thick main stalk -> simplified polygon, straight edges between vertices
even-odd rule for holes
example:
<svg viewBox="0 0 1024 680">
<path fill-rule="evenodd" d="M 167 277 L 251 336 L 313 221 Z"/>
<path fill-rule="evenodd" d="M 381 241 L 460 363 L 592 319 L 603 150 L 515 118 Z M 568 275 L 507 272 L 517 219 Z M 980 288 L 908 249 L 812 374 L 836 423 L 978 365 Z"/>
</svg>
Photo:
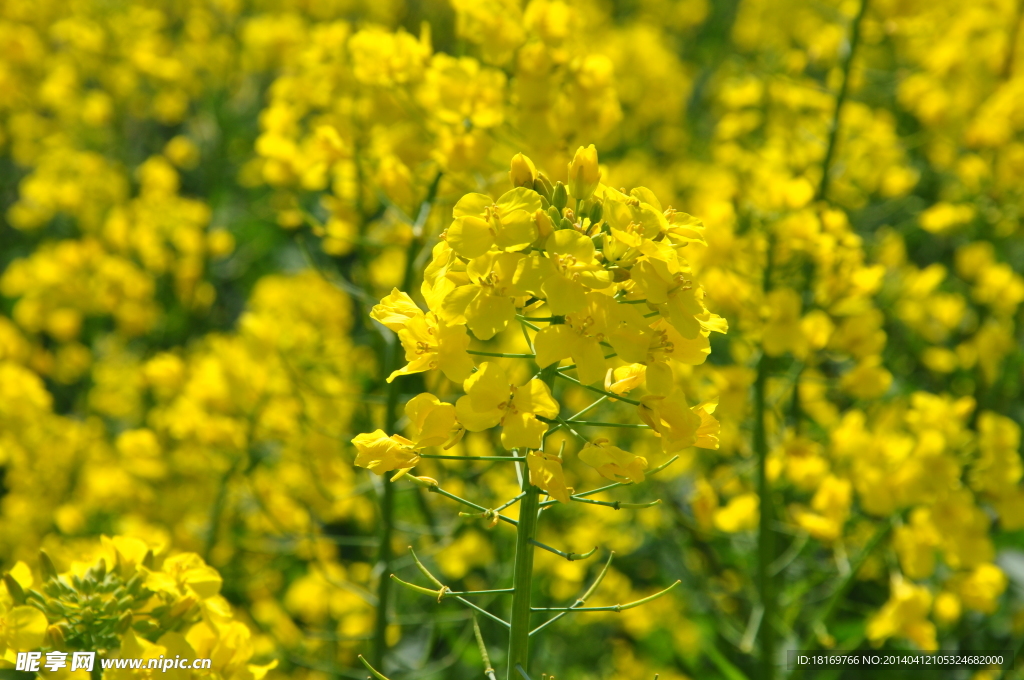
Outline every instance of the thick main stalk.
<svg viewBox="0 0 1024 680">
<path fill-rule="evenodd" d="M 529 473 L 524 470 L 523 481 L 523 496 L 520 502 L 520 513 L 517 528 L 516 552 L 515 556 L 510 638 L 508 657 L 507 680 L 515 680 L 520 677 L 515 669 L 518 664 L 528 671 L 529 653 L 529 642 L 534 546 L 531 541 L 536 535 L 538 516 L 540 490 L 529 482 Z"/>
</svg>

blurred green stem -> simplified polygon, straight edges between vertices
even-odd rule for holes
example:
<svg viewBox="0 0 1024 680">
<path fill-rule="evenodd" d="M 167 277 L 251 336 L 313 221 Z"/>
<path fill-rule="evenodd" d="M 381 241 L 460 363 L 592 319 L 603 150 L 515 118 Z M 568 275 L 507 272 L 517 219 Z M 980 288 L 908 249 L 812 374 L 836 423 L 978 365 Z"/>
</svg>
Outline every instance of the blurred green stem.
<svg viewBox="0 0 1024 680">
<path fill-rule="evenodd" d="M 393 532 L 395 496 L 394 485 L 384 480 L 380 504 L 380 543 L 377 558 L 377 567 L 380 575 L 377 592 L 377 605 L 373 637 L 372 664 L 377 667 L 383 667 L 383 661 L 387 646 L 387 616 L 391 583 L 390 575 L 393 553 L 391 544 Z M 415 222 L 407 249 L 403 280 L 400 290 L 407 291 L 412 287 L 416 270 L 415 263 L 423 244 L 424 229 L 436 196 L 442 174 L 438 173 L 428 190 L 427 195 L 421 205 Z M 399 380 L 394 380 L 387 384 L 384 423 L 384 432 L 393 433 L 398 418 Z M 391 341 L 385 345 L 384 375 L 388 376 L 399 367 L 401 358 L 400 353 L 402 346 L 397 336 L 392 333 Z"/>
<path fill-rule="evenodd" d="M 869 0 L 862 0 L 859 11 L 852 24 L 849 42 L 850 47 L 843 64 L 843 75 L 833 114 L 833 119 L 830 127 L 828 143 L 822 165 L 822 176 L 816 196 L 816 200 L 825 200 L 827 196 L 829 187 L 829 175 L 838 137 L 841 111 L 848 94 L 851 69 L 858 45 L 860 41 L 861 26 L 869 5 Z"/>
<path fill-rule="evenodd" d="M 753 448 L 757 459 L 757 490 L 759 502 L 758 557 L 757 567 L 758 587 L 763 613 L 759 631 L 761 674 L 762 680 L 775 680 L 775 620 L 776 600 L 775 585 L 771 567 L 775 559 L 774 533 L 772 527 L 774 516 L 770 485 L 767 474 L 768 450 L 766 427 L 766 391 L 770 359 L 762 347 L 754 388 Z M 766 260 L 763 275 L 763 289 L 766 296 L 771 288 L 774 240 L 769 232 L 767 240 Z"/>
<path fill-rule="evenodd" d="M 377 558 L 377 564 L 380 575 L 377 592 L 377 608 L 376 612 L 371 663 L 377 667 L 383 667 L 383 660 L 387 647 L 387 610 L 391 584 L 390 573 L 392 556 L 392 539 L 394 519 L 394 485 L 388 481 L 383 480 L 383 492 L 380 498 L 380 543 Z M 384 432 L 393 432 L 397 417 L 397 408 L 399 392 L 396 380 L 388 384 L 384 423 Z M 387 375 L 398 368 L 397 360 L 400 344 L 396 338 L 386 346 L 384 368 Z"/>
<path fill-rule="evenodd" d="M 765 396 L 769 359 L 763 352 L 758 364 L 755 392 L 754 448 L 757 456 L 757 490 L 759 499 L 758 563 L 757 567 L 759 590 L 764 613 L 761 621 L 760 642 L 762 673 L 763 680 L 772 680 L 775 676 L 775 639 L 773 623 L 775 612 L 774 578 L 771 572 L 771 565 L 774 560 L 774 534 L 771 527 L 773 514 L 770 486 L 767 474 L 768 451 L 765 418 Z"/>
</svg>

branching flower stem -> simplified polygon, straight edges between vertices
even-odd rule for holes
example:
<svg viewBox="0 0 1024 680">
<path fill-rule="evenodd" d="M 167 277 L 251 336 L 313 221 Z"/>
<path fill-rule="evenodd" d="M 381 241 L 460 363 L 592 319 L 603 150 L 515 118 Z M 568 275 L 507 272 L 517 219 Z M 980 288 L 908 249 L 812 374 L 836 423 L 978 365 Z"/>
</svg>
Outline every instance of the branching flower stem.
<svg viewBox="0 0 1024 680">
<path fill-rule="evenodd" d="M 634 608 L 650 602 L 659 598 L 665 595 L 681 583 L 681 580 L 677 580 L 671 585 L 664 589 L 645 598 L 625 604 L 619 604 L 597 607 L 577 607 L 573 606 L 567 607 L 533 608 L 532 611 L 564 612 L 619 612 Z"/>
<path fill-rule="evenodd" d="M 581 383 L 580 381 L 559 371 L 555 371 L 557 376 L 567 381 L 594 392 L 605 396 L 609 398 L 625 402 L 635 406 L 639 406 L 641 402 L 624 397 L 621 395 L 615 394 L 599 388 Z"/>
<path fill-rule="evenodd" d="M 492 352 L 473 350 L 465 350 L 468 354 L 473 355 L 502 358 L 525 359 L 534 359 L 536 355 L 532 354 L 503 353 L 499 352 Z"/>
<path fill-rule="evenodd" d="M 568 608 L 550 619 L 531 631 L 528 635 L 532 636 L 538 633 L 545 628 L 568 614 L 571 609 L 581 607 L 585 602 L 596 590 L 605 577 L 610 567 L 611 562 L 614 556 L 614 551 L 610 552 L 605 564 L 594 581 L 582 595 Z"/>
<path fill-rule="evenodd" d="M 596 546 L 591 550 L 586 553 L 580 554 L 562 551 L 535 540 L 531 539 L 531 543 L 535 546 L 562 557 L 569 561 L 578 561 L 588 558 L 596 552 L 597 548 Z"/>
<path fill-rule="evenodd" d="M 570 500 L 577 500 L 606 491 L 623 486 L 628 486 L 634 484 L 633 482 L 617 482 L 602 487 L 570 496 Z M 665 469 L 680 457 L 677 455 L 645 474 L 648 477 L 655 474 Z M 541 508 L 559 502 L 556 500 L 548 500 L 541 503 Z"/>
<path fill-rule="evenodd" d="M 436 493 L 484 513 L 495 516 L 500 520 L 505 522 L 514 526 L 519 526 L 517 520 L 509 518 L 494 511 L 462 498 L 443 489 L 438 486 L 431 486 L 427 489 L 432 493 Z"/>
</svg>

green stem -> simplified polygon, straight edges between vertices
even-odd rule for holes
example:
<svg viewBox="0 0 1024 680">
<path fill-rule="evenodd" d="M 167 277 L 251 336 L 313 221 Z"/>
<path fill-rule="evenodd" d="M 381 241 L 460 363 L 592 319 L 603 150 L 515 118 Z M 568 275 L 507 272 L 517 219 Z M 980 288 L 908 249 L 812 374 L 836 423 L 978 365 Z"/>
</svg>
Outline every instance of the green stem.
<svg viewBox="0 0 1024 680">
<path fill-rule="evenodd" d="M 537 530 L 540 489 L 530 483 L 528 473 L 524 473 L 523 484 L 524 495 L 520 503 L 520 513 L 518 525 L 513 580 L 513 595 L 510 637 L 508 657 L 508 679 L 512 680 L 516 677 L 515 666 L 520 664 L 524 668 L 528 668 L 529 658 L 529 640 L 534 550 L 533 541 Z"/>
<path fill-rule="evenodd" d="M 644 605 L 665 595 L 681 583 L 678 579 L 668 587 L 656 593 L 644 598 L 625 604 L 619 604 L 607 606 L 593 607 L 576 607 L 575 605 L 567 607 L 545 607 L 533 608 L 532 611 L 557 612 L 619 612 L 635 608 Z"/>
<path fill-rule="evenodd" d="M 505 353 L 470 350 L 466 350 L 467 354 L 474 355 L 492 357 L 503 358 L 526 359 L 535 359 L 535 354 L 527 354 Z"/>
<path fill-rule="evenodd" d="M 819 626 L 826 630 L 836 612 L 838 611 L 839 605 L 849 592 L 858 574 L 867 560 L 892 530 L 893 526 L 891 519 L 883 522 L 872 537 L 865 545 L 852 565 L 848 574 L 830 596 L 821 612 L 814 620 L 811 631 L 806 634 L 799 646 L 799 650 L 815 650 L 819 645 L 814 627 Z M 798 666 L 791 676 L 791 680 L 798 680 L 803 677 L 804 666 Z"/>
<path fill-rule="evenodd" d="M 381 537 L 377 559 L 380 576 L 377 595 L 378 596 L 373 637 L 372 664 L 381 668 L 387 648 L 386 638 L 388 602 L 391 586 L 391 563 L 393 556 L 391 546 L 393 532 L 395 497 L 394 485 L 385 481 L 380 502 Z M 430 214 L 442 175 L 440 171 L 435 177 L 420 208 L 406 252 L 406 259 L 401 290 L 406 291 L 411 288 L 415 277 L 415 261 L 422 245 L 424 227 Z M 399 381 L 395 380 L 387 384 L 384 423 L 384 432 L 392 433 L 398 420 Z M 391 341 L 385 349 L 384 366 L 384 376 L 391 375 L 399 366 L 401 345 L 396 335 L 392 334 Z"/>
<path fill-rule="evenodd" d="M 850 48 L 843 65 L 843 76 L 836 102 L 825 155 L 822 165 L 822 176 L 815 199 L 824 200 L 827 196 L 829 185 L 829 174 L 837 142 L 840 125 L 841 109 L 847 98 L 852 64 L 860 38 L 861 26 L 869 4 L 869 0 L 862 0 L 860 8 L 851 28 Z"/>
<path fill-rule="evenodd" d="M 377 590 L 377 600 L 371 661 L 374 666 L 382 667 L 387 647 L 387 610 L 392 580 L 387 576 L 391 573 L 392 549 L 392 538 L 394 525 L 395 485 L 385 481 L 380 499 L 380 541 L 377 558 L 380 577 Z M 397 385 L 398 381 L 392 381 L 387 388 L 387 396 L 385 408 L 384 432 L 393 432 L 397 421 L 397 411 L 399 392 Z M 398 365 L 399 342 L 395 337 L 385 350 L 385 375 L 389 375 Z"/>
<path fill-rule="evenodd" d="M 501 462 L 520 462 L 526 460 L 524 457 L 504 456 L 469 456 L 451 455 L 429 454 L 419 454 L 419 458 L 430 459 L 457 460 L 463 461 L 467 460 Z"/>
<path fill-rule="evenodd" d="M 522 495 L 517 529 L 516 550 L 514 563 L 512 608 L 510 620 L 510 634 L 506 680 L 515 680 L 519 672 L 525 677 L 529 666 L 529 641 L 530 635 L 533 565 L 535 552 L 534 547 L 539 517 L 540 489 L 531 483 L 527 466 L 522 464 Z M 557 373 L 557 363 L 541 370 L 541 379 L 551 388 Z"/>
<path fill-rule="evenodd" d="M 617 394 L 609 392 L 599 388 L 581 383 L 579 380 L 560 372 L 556 371 L 557 376 L 567 381 L 594 392 L 605 396 L 614 399 L 636 406 L 640 405 L 639 401 L 633 400 Z"/>
<path fill-rule="evenodd" d="M 567 422 L 571 424 L 596 427 L 621 428 L 650 429 L 650 426 L 645 424 L 629 423 L 613 423 L 593 421 L 569 420 Z"/>
<path fill-rule="evenodd" d="M 374 668 L 372 664 L 365 659 L 362 655 L 358 655 L 358 659 L 371 674 L 374 679 L 379 680 L 390 680 Z"/>
<path fill-rule="evenodd" d="M 427 490 L 432 493 L 436 493 L 484 513 L 492 513 L 488 508 L 479 505 L 444 490 L 437 486 L 432 486 Z M 497 513 L 493 513 L 499 519 L 514 526 L 519 526 L 517 521 Z"/>
<path fill-rule="evenodd" d="M 494 670 L 492 666 L 488 652 L 482 636 L 477 618 L 474 615 L 473 620 L 474 633 L 485 668 L 484 673 L 488 680 L 497 680 Z"/>
<path fill-rule="evenodd" d="M 630 481 L 628 482 L 617 482 L 585 492 L 583 492 L 570 496 L 570 500 L 577 500 L 622 486 L 627 486 L 635 483 Z M 655 474 L 666 468 L 677 460 L 680 456 L 676 455 L 664 463 L 646 473 L 647 477 Z M 541 508 L 560 502 L 554 499 L 545 501 L 540 504 Z"/>
<path fill-rule="evenodd" d="M 755 398 L 754 411 L 754 447 L 757 458 L 757 489 L 759 500 L 758 561 L 757 569 L 759 592 L 764 611 L 760 632 L 762 680 L 773 680 L 775 676 L 775 634 L 774 627 L 775 603 L 774 580 L 770 569 L 775 557 L 774 534 L 772 528 L 773 512 L 769 481 L 767 475 L 768 450 L 766 432 L 765 411 L 766 387 L 769 357 L 763 352 L 758 364 L 757 376 L 754 387 Z"/>
</svg>

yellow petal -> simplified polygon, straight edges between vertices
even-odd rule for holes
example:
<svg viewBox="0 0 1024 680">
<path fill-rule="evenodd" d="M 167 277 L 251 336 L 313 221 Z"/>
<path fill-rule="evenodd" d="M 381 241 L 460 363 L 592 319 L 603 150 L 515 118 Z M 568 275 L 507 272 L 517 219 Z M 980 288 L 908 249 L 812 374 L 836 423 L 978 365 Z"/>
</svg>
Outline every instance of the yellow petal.
<svg viewBox="0 0 1024 680">
<path fill-rule="evenodd" d="M 678 391 L 667 396 L 651 395 L 642 397 L 638 411 L 640 418 L 661 436 L 663 449 L 667 453 L 673 453 L 695 444 L 697 431 L 701 424 L 701 417 L 690 409 L 683 394 Z"/>
<path fill-rule="evenodd" d="M 517 210 L 502 216 L 496 232 L 495 242 L 497 246 L 503 249 L 522 249 L 528 246 L 536 240 L 538 234 L 538 230 L 532 214 L 522 210 Z"/>
<path fill-rule="evenodd" d="M 570 491 L 565 482 L 560 458 L 540 452 L 530 452 L 527 457 L 530 476 L 530 483 L 546 492 L 550 496 L 563 503 L 569 503 Z"/>
<path fill-rule="evenodd" d="M 470 339 L 463 326 L 449 326 L 443 323 L 438 323 L 437 332 L 438 343 L 437 358 L 438 367 L 450 381 L 461 383 L 470 376 L 474 364 L 471 357 L 467 352 Z"/>
<path fill-rule="evenodd" d="M 513 280 L 513 288 L 509 292 L 514 295 L 524 295 L 528 294 L 540 296 L 542 292 L 542 284 L 555 274 L 555 266 L 551 260 L 535 252 L 525 257 L 518 262 L 516 271 Z"/>
<path fill-rule="evenodd" d="M 675 390 L 675 380 L 671 367 L 667 362 L 661 361 L 649 363 L 646 374 L 646 386 L 651 394 L 660 395 L 666 395 Z"/>
<path fill-rule="evenodd" d="M 459 423 L 467 430 L 471 432 L 477 432 L 491 429 L 500 423 L 504 413 L 503 409 L 478 410 L 473 407 L 471 398 L 467 395 L 458 399 L 455 406 Z"/>
<path fill-rule="evenodd" d="M 437 315 L 448 324 L 457 325 L 467 323 L 466 311 L 470 303 L 480 294 L 481 290 L 477 285 L 467 285 L 454 288 L 444 297 Z"/>
<path fill-rule="evenodd" d="M 516 409 L 522 412 L 534 413 L 552 419 L 558 415 L 560 408 L 558 403 L 553 397 L 547 384 L 538 379 L 532 379 L 523 386 L 516 388 L 513 403 Z"/>
<path fill-rule="evenodd" d="M 456 425 L 456 412 L 454 406 L 440 401 L 435 395 L 428 393 L 422 393 L 410 400 L 405 407 L 405 412 L 409 419 L 409 427 L 414 441 L 417 447 L 423 447 L 440 445 L 447 441 Z"/>
<path fill-rule="evenodd" d="M 646 366 L 638 363 L 635 363 L 615 368 L 607 374 L 605 384 L 605 390 L 617 394 L 622 395 L 643 384 L 646 377 Z"/>
<path fill-rule="evenodd" d="M 620 482 L 627 481 L 638 483 L 645 480 L 644 470 L 648 467 L 647 460 L 617 447 L 609 445 L 596 445 L 589 442 L 579 454 L 580 459 L 585 463 L 593 467 L 604 477 L 612 481 Z"/>
<path fill-rule="evenodd" d="M 587 264 L 593 262 L 595 250 L 593 242 L 590 238 L 570 229 L 557 230 L 548 238 L 545 247 L 549 254 L 563 257 L 570 256 L 578 263 Z"/>
<path fill-rule="evenodd" d="M 16 606 L 5 613 L 0 620 L 1 628 L 4 633 L 6 646 L 15 651 L 23 651 L 35 649 L 42 645 L 48 624 L 46 616 L 33 606 Z"/>
<path fill-rule="evenodd" d="M 516 310 L 514 300 L 507 296 L 500 296 L 481 293 L 468 306 L 466 310 L 467 325 L 476 337 L 481 340 L 488 340 L 507 327 L 508 323 L 514 320 L 516 315 Z"/>
<path fill-rule="evenodd" d="M 547 425 L 541 422 L 531 413 L 509 413 L 504 417 L 501 438 L 502 446 L 509 450 L 520 448 L 538 449 L 542 444 L 543 436 L 547 430 Z"/>
<path fill-rule="evenodd" d="M 572 339 L 576 334 L 572 329 L 563 324 L 549 326 L 538 332 L 534 339 L 534 346 L 536 354 L 536 363 L 542 368 L 571 356 L 570 349 Z"/>
<path fill-rule="evenodd" d="M 542 291 L 547 300 L 551 313 L 555 315 L 564 315 L 582 311 L 587 307 L 586 288 L 576 282 L 559 275 L 555 275 L 547 279 L 542 286 Z"/>
<path fill-rule="evenodd" d="M 651 304 L 663 304 L 668 302 L 669 281 L 667 276 L 663 276 L 655 262 L 646 259 L 633 267 L 630 272 L 631 279 L 636 282 L 642 290 L 647 301 Z"/>
<path fill-rule="evenodd" d="M 487 208 L 493 204 L 491 197 L 484 194 L 476 193 L 470 193 L 463 196 L 456 204 L 453 209 L 453 217 L 457 218 L 465 216 L 483 216 L 486 212 Z"/>
<path fill-rule="evenodd" d="M 604 380 L 607 372 L 607 363 L 601 346 L 596 339 L 588 337 L 581 337 L 574 334 L 574 341 L 571 347 L 572 355 L 577 367 L 577 372 L 580 380 L 583 384 L 588 385 Z"/>
<path fill-rule="evenodd" d="M 507 374 L 499 364 L 489 361 L 485 361 L 479 365 L 479 370 L 468 378 L 464 383 L 464 390 L 469 398 L 472 406 L 476 411 L 488 411 L 497 408 L 504 408 L 510 399 L 512 390 Z"/>
<path fill-rule="evenodd" d="M 446 240 L 455 252 L 464 257 L 471 258 L 479 257 L 487 252 L 495 240 L 491 226 L 481 218 L 467 215 L 455 219 L 446 232 Z"/>
<path fill-rule="evenodd" d="M 392 293 L 382 299 L 380 303 L 371 310 L 370 316 L 390 329 L 396 332 L 402 329 L 411 318 L 423 316 L 423 312 L 413 301 L 408 294 L 395 288 Z"/>
<path fill-rule="evenodd" d="M 507 215 L 514 211 L 525 211 L 531 214 L 541 208 L 542 204 L 540 195 L 531 188 L 523 187 L 517 187 L 503 194 L 498 200 L 496 204 L 503 216 Z"/>
<path fill-rule="evenodd" d="M 415 452 L 392 437 L 388 437 L 383 431 L 378 429 L 371 433 L 364 433 L 356 436 L 352 441 L 358 451 L 355 461 L 356 466 L 363 467 L 379 475 L 391 470 L 415 466 L 419 461 L 419 457 Z"/>
</svg>

